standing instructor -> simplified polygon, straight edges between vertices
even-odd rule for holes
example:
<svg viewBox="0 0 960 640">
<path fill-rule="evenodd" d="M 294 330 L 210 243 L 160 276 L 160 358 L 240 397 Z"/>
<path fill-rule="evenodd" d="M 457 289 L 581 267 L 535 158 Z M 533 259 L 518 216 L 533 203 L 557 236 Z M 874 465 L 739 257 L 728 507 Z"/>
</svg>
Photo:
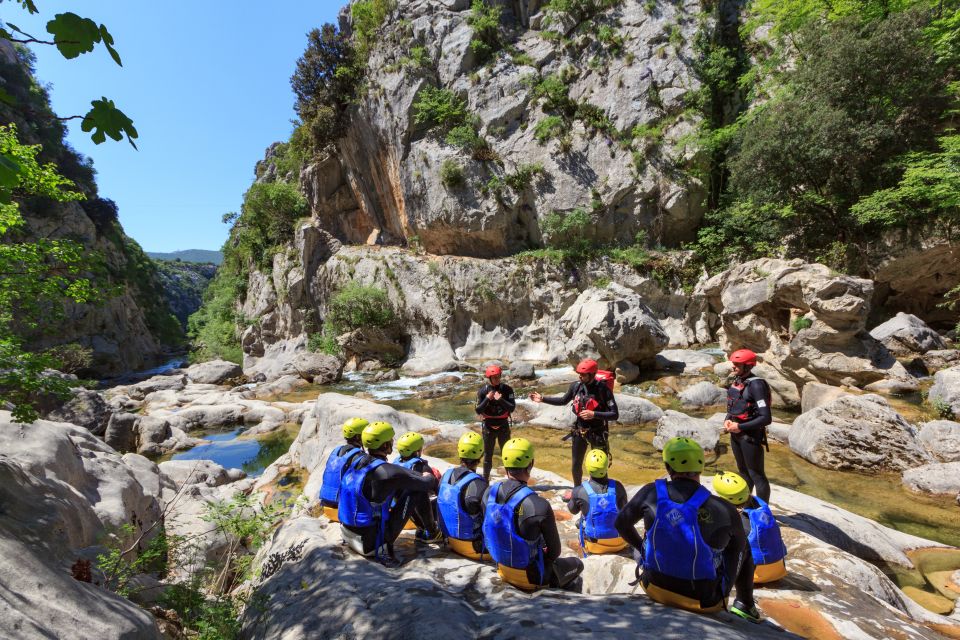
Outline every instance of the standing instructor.
<svg viewBox="0 0 960 640">
<path fill-rule="evenodd" d="M 557 406 L 562 406 L 573 401 L 572 408 L 576 418 L 572 431 L 572 480 L 575 487 L 582 485 L 582 467 L 584 457 L 588 449 L 600 449 L 609 456 L 608 433 L 608 422 L 617 420 L 619 416 L 618 408 L 612 391 L 603 383 L 597 380 L 598 363 L 591 359 L 584 359 L 574 368 L 580 380 L 573 383 L 562 397 L 545 397 L 536 391 L 530 394 L 531 400 Z"/>
<path fill-rule="evenodd" d="M 510 386 L 502 382 L 502 368 L 496 365 L 491 365 L 485 368 L 484 374 L 488 382 L 478 391 L 475 411 L 481 417 L 484 456 L 483 461 L 483 479 L 485 483 L 489 482 L 492 466 L 493 453 L 496 445 L 500 446 L 502 452 L 503 445 L 511 438 L 510 423 L 510 416 L 516 408 L 516 403 L 514 391 Z"/>
<path fill-rule="evenodd" d="M 731 449 L 736 461 L 739 473 L 762 501 L 767 502 L 770 496 L 770 485 L 764 471 L 764 450 L 768 447 L 766 430 L 772 419 L 770 404 L 770 390 L 766 381 L 752 375 L 752 369 L 757 363 L 757 355 L 747 348 L 732 352 L 729 359 L 733 365 L 735 378 L 728 390 L 727 412 L 723 429 L 731 435 Z"/>
</svg>

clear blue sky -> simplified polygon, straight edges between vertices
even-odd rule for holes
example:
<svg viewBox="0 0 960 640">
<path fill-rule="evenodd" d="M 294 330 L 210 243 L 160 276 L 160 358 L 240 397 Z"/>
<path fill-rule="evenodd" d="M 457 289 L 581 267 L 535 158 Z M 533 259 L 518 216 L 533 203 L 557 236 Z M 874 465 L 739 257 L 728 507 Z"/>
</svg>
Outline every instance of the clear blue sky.
<svg viewBox="0 0 960 640">
<path fill-rule="evenodd" d="M 39 81 L 52 84 L 52 105 L 60 117 L 87 113 L 91 100 L 106 96 L 133 119 L 139 135 L 137 152 L 125 142 L 96 145 L 72 122 L 68 139 L 77 150 L 93 159 L 101 196 L 117 201 L 124 229 L 148 251 L 171 251 L 181 249 L 219 249 L 227 235 L 227 226 L 221 223 L 222 213 L 239 210 L 243 193 L 252 182 L 254 165 L 270 142 L 288 139 L 294 114 L 289 78 L 306 45 L 306 32 L 327 22 L 333 22 L 345 0 L 254 2 L 247 0 L 157 1 L 133 0 L 81 3 L 58 0 L 36 0 L 40 13 L 32 18 L 14 2 L 3 2 L 1 17 L 40 39 L 46 36 L 45 23 L 57 13 L 69 10 L 108 26 L 125 66 L 118 68 L 102 46 L 73 60 L 65 60 L 53 47 L 34 45 Z"/>
</svg>

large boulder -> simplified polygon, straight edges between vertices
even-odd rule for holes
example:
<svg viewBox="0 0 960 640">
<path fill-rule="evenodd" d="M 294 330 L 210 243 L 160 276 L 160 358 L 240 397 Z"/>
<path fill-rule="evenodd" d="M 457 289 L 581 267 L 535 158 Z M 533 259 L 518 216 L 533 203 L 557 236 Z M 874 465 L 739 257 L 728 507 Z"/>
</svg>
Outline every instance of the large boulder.
<svg viewBox="0 0 960 640">
<path fill-rule="evenodd" d="M 871 394 L 860 396 L 843 396 L 797 417 L 790 430 L 789 442 L 791 450 L 814 464 L 828 469 L 873 472 L 889 470 L 902 470 L 929 462 L 932 458 L 921 445 L 911 425 L 892 409 L 882 397 Z"/>
<path fill-rule="evenodd" d="M 899 311 L 894 317 L 879 325 L 870 331 L 870 335 L 881 342 L 891 353 L 900 356 L 906 356 L 914 354 L 923 354 L 929 351 L 947 349 L 947 343 L 939 334 L 928 326 L 919 317 Z"/>
<path fill-rule="evenodd" d="M 955 497 L 960 491 L 960 461 L 943 463 L 933 463 L 906 470 L 902 476 L 902 484 L 912 490 L 925 493 L 950 495 Z"/>
<path fill-rule="evenodd" d="M 243 375 L 243 371 L 239 364 L 222 360 L 214 360 L 193 365 L 186 370 L 186 375 L 191 382 L 203 384 L 223 384 L 230 380 L 238 378 Z"/>
<path fill-rule="evenodd" d="M 674 410 L 667 410 L 657 423 L 656 433 L 652 442 L 655 448 L 661 451 L 667 441 L 675 437 L 686 437 L 694 440 L 703 447 L 704 451 L 711 451 L 716 450 L 721 430 L 718 426 L 706 420 L 692 417 Z"/>
<path fill-rule="evenodd" d="M 951 411 L 954 416 L 960 417 L 960 366 L 953 367 L 939 371 L 934 376 L 934 383 L 928 393 L 928 399 L 931 404 Z"/>
<path fill-rule="evenodd" d="M 711 310 L 719 315 L 721 324 L 721 346 L 726 350 L 748 347 L 762 354 L 765 361 L 793 377 L 798 384 L 813 381 L 841 384 L 865 385 L 889 376 L 896 362 L 882 344 L 866 332 L 865 327 L 873 294 L 873 284 L 869 280 L 837 274 L 824 265 L 803 263 L 799 260 L 762 259 L 741 264 L 698 285 L 698 294 L 706 297 Z"/>
<path fill-rule="evenodd" d="M 919 434 L 919 440 L 936 459 L 942 462 L 951 462 L 960 461 L 960 423 L 947 420 L 935 420 L 922 425 Z"/>
<path fill-rule="evenodd" d="M 344 363 L 339 359 L 330 355 L 307 351 L 297 356 L 292 362 L 299 376 L 314 384 L 330 384 L 340 380 Z"/>
<path fill-rule="evenodd" d="M 445 371 L 454 371 L 459 368 L 458 359 L 449 342 L 442 338 L 434 336 L 432 337 L 415 337 L 411 342 L 409 354 L 401 369 L 406 375 L 420 376 Z"/>
<path fill-rule="evenodd" d="M 803 387 L 801 407 L 801 412 L 806 413 L 818 407 L 828 404 L 839 397 L 855 395 L 845 388 L 837 387 L 820 383 L 808 383 Z"/>
<path fill-rule="evenodd" d="M 716 360 L 712 355 L 703 352 L 684 349 L 667 349 L 657 354 L 655 358 L 655 370 L 662 371 L 678 372 L 688 375 L 696 375 L 704 369 L 713 369 Z"/>
<path fill-rule="evenodd" d="M 717 386 L 710 382 L 702 381 L 691 386 L 680 392 L 679 397 L 682 405 L 686 407 L 702 407 L 725 404 L 727 397 L 727 391 Z"/>
<path fill-rule="evenodd" d="M 528 380 L 532 380 L 536 378 L 536 373 L 533 363 L 527 362 L 515 362 L 510 364 L 508 372 L 510 376 L 519 379 Z"/>
<path fill-rule="evenodd" d="M 602 365 L 610 369 L 623 360 L 635 363 L 649 362 L 668 344 L 669 338 L 639 294 L 625 287 L 612 283 L 603 289 L 591 288 L 582 293 L 560 318 L 558 323 L 567 339 L 563 348 L 567 355 L 567 360 L 572 363 L 578 361 L 587 354 L 598 354 Z"/>
<path fill-rule="evenodd" d="M 929 371 L 933 371 L 951 367 L 960 364 L 960 349 L 945 349 L 941 350 L 928 351 L 922 356 L 921 360 L 923 364 Z"/>
<path fill-rule="evenodd" d="M 95 391 L 84 389 L 75 389 L 71 398 L 60 406 L 46 414 L 45 418 L 52 421 L 69 423 L 89 429 L 94 435 L 103 436 L 111 417 L 113 410 L 102 394 Z"/>
</svg>

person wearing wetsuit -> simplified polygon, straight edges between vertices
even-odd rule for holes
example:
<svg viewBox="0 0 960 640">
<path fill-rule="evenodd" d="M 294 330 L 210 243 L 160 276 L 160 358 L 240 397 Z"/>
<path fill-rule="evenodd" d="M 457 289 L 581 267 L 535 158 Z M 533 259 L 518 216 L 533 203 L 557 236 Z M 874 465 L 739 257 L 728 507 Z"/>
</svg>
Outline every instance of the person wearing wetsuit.
<svg viewBox="0 0 960 640">
<path fill-rule="evenodd" d="M 440 475 L 421 455 L 425 443 L 423 438 L 418 432 L 409 432 L 402 435 L 397 441 L 398 458 L 393 463 L 422 475 L 427 471 L 436 477 Z M 406 524 L 404 529 L 415 528 L 417 540 L 428 542 L 438 542 L 442 540 L 442 535 L 436 520 L 436 505 L 434 500 L 435 496 L 430 496 L 425 505 L 418 497 L 415 501 L 411 515 L 412 525 Z"/>
<path fill-rule="evenodd" d="M 450 468 L 442 477 L 439 485 L 437 502 L 439 514 L 439 522 L 443 533 L 447 538 L 448 545 L 454 552 L 474 560 L 489 559 L 489 554 L 483 554 L 482 524 L 484 509 L 483 496 L 487 489 L 487 483 L 476 471 L 483 454 L 483 438 L 473 431 L 464 434 L 458 441 L 458 453 L 460 460 L 460 466 Z"/>
<path fill-rule="evenodd" d="M 333 522 L 338 522 L 338 508 L 341 482 L 343 474 L 353 457 L 363 454 L 361 436 L 362 430 L 370 423 L 362 418 L 356 417 L 348 420 L 342 425 L 342 433 L 346 443 L 335 449 L 328 456 L 324 471 L 322 485 L 319 496 L 324 515 Z"/>
<path fill-rule="evenodd" d="M 514 391 L 509 385 L 502 383 L 502 370 L 500 366 L 492 365 L 486 368 L 485 375 L 488 381 L 478 392 L 475 411 L 480 416 L 482 423 L 482 433 L 484 450 L 483 471 L 483 478 L 485 482 L 489 482 L 495 446 L 499 446 L 502 452 L 503 445 L 511 438 L 510 421 L 510 416 L 516 408 L 516 403 Z"/>
<path fill-rule="evenodd" d="M 712 612 L 722 608 L 735 581 L 738 589 L 752 593 L 752 579 L 738 581 L 739 570 L 747 548 L 746 535 L 736 509 L 726 501 L 709 493 L 699 482 L 704 463 L 703 449 L 689 438 L 672 438 L 664 446 L 663 457 L 670 480 L 658 480 L 642 487 L 619 513 L 615 525 L 622 538 L 635 549 L 640 582 L 648 596 L 658 602 L 698 612 Z M 643 518 L 646 534 L 641 536 L 634 527 Z"/>
<path fill-rule="evenodd" d="M 587 359 L 580 362 L 575 368 L 580 381 L 572 383 L 566 393 L 561 397 L 546 397 L 536 392 L 530 394 L 531 400 L 557 406 L 563 406 L 573 401 L 573 409 L 576 419 L 572 432 L 572 479 L 575 487 L 581 485 L 583 460 L 588 449 L 601 449 L 610 456 L 608 440 L 608 423 L 619 418 L 618 408 L 612 391 L 595 377 L 599 367 L 596 361 Z"/>
<path fill-rule="evenodd" d="M 626 543 L 619 535 L 613 525 L 619 511 L 627 503 L 627 494 L 622 484 L 608 477 L 609 458 L 603 450 L 595 449 L 587 453 L 585 461 L 587 470 L 590 477 L 586 482 L 574 488 L 570 498 L 567 502 L 567 507 L 572 515 L 582 514 L 579 524 L 581 549 L 586 553 L 597 554 L 616 553 L 626 547 Z M 591 505 L 597 507 L 592 510 Z"/>
<path fill-rule="evenodd" d="M 404 467 L 385 462 L 392 451 L 394 429 L 386 422 L 376 422 L 363 429 L 362 441 L 368 452 L 354 459 L 344 474 L 338 511 L 343 541 L 354 551 L 366 557 L 375 557 L 388 566 L 395 566 L 399 564 L 393 553 L 393 543 L 402 531 L 405 524 L 415 510 L 429 509 L 429 494 L 437 489 L 437 480 L 432 472 L 417 473 Z"/>
<path fill-rule="evenodd" d="M 553 511 L 549 503 L 527 486 L 533 466 L 533 446 L 524 438 L 514 438 L 506 443 L 501 454 L 506 471 L 507 480 L 490 485 L 483 497 L 485 508 L 483 527 L 484 544 L 498 565 L 498 572 L 505 581 L 521 589 L 530 591 L 547 586 L 579 591 L 583 581 L 578 579 L 584 568 L 581 560 L 574 557 L 560 557 L 562 547 Z"/>
<path fill-rule="evenodd" d="M 757 354 L 747 349 L 739 349 L 730 355 L 735 378 L 728 390 L 727 413 L 723 429 L 731 435 L 731 448 L 740 474 L 763 501 L 769 501 L 770 487 L 764 468 L 764 449 L 768 448 L 766 428 L 772 421 L 770 402 L 771 395 L 769 387 L 765 380 L 750 374 L 757 361 Z"/>
</svg>

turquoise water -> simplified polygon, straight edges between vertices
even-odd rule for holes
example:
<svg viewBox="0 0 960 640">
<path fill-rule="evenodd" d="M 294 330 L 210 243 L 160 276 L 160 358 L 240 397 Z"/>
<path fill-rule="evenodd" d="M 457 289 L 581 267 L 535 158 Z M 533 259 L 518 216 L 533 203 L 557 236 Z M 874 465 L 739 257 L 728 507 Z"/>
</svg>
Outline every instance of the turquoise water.
<svg viewBox="0 0 960 640">
<path fill-rule="evenodd" d="M 195 447 L 187 451 L 174 454 L 171 459 L 180 460 L 196 460 L 201 459 L 210 460 L 224 467 L 242 469 L 249 477 L 257 477 L 273 462 L 288 450 L 293 438 L 288 431 L 282 430 L 259 439 L 243 439 L 238 437 L 247 429 L 242 427 L 226 431 L 208 433 L 200 437 L 210 442 Z"/>
</svg>

